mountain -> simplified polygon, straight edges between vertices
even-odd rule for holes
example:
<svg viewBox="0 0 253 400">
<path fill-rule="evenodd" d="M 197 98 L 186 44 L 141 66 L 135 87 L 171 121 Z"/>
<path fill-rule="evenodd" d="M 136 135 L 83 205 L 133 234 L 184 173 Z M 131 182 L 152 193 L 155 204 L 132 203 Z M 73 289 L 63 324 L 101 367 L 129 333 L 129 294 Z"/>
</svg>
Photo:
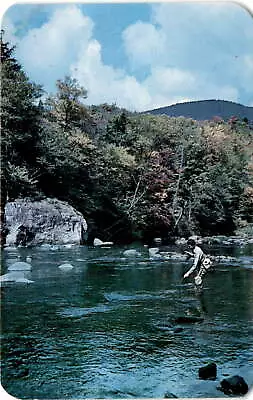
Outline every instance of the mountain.
<svg viewBox="0 0 253 400">
<path fill-rule="evenodd" d="M 201 101 L 196 101 L 174 104 L 176 105 L 167 106 L 156 109 L 145 111 L 144 113 L 152 114 L 157 115 L 164 114 L 173 117 L 177 117 L 181 116 L 201 121 L 202 120 L 210 120 L 216 117 L 219 117 L 225 120 L 227 120 L 234 116 L 241 119 L 246 118 L 253 123 L 253 107 L 246 106 L 236 103 L 228 101 L 220 100 L 203 100 Z"/>
</svg>

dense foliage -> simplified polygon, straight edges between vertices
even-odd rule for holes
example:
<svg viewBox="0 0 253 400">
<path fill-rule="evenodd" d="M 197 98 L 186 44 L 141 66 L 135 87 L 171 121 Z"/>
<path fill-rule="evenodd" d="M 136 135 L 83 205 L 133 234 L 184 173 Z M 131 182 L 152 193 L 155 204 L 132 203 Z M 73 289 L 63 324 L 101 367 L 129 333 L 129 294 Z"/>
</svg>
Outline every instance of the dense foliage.
<svg viewBox="0 0 253 400">
<path fill-rule="evenodd" d="M 4 42 L 2 37 L 3 33 L 1 31 L 1 222 L 3 225 L 4 219 L 4 208 L 5 204 L 8 199 L 14 199 L 20 195 L 33 195 L 37 190 L 37 145 L 39 140 L 40 126 L 40 107 L 37 102 L 42 93 L 41 87 L 30 82 L 28 78 L 13 55 L 14 49 L 9 44 Z"/>
<path fill-rule="evenodd" d="M 194 234 L 229 234 L 239 227 L 252 223 L 253 207 L 253 152 L 252 129 L 248 123 L 235 118 L 229 121 L 216 120 L 199 122 L 181 117 L 171 118 L 164 115 L 154 115 L 131 113 L 111 105 L 85 107 L 83 101 L 87 96 L 87 91 L 74 79 L 67 77 L 56 82 L 56 95 L 38 100 L 42 93 L 41 88 L 30 81 L 13 55 L 14 50 L 1 37 L 2 125 L 2 203 L 20 196 L 55 197 L 67 201 L 84 214 L 91 231 L 104 240 L 125 241 L 137 239 L 151 240 L 158 235 L 164 238 Z"/>
</svg>

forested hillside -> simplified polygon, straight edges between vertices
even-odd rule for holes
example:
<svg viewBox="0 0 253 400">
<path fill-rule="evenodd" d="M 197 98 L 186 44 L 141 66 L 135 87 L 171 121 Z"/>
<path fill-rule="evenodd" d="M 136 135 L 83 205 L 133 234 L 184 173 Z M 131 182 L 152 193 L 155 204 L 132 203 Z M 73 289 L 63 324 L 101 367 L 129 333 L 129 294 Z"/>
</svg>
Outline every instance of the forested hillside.
<svg viewBox="0 0 253 400">
<path fill-rule="evenodd" d="M 131 113 L 108 104 L 86 107 L 82 101 L 89 95 L 74 78 L 66 77 L 56 82 L 57 91 L 54 96 L 47 95 L 42 88 L 31 82 L 15 58 L 14 51 L 1 37 L 2 126 L 1 171 L 2 190 L 1 194 L 2 220 L 4 224 L 4 206 L 6 201 L 28 196 L 33 198 L 54 197 L 68 202 L 84 215 L 90 228 L 102 239 L 124 242 L 140 239 L 148 241 L 157 236 L 164 238 L 194 234 L 229 234 L 239 227 L 245 227 L 252 222 L 253 210 L 253 132 L 247 120 L 234 117 L 226 122 L 221 119 L 199 122 L 191 118 Z"/>
<path fill-rule="evenodd" d="M 197 120 L 201 121 L 213 119 L 222 119 L 226 121 L 235 116 L 243 120 L 253 123 L 253 107 L 249 107 L 236 103 L 230 101 L 218 100 L 202 100 L 200 101 L 195 101 L 177 104 L 169 106 L 151 110 L 145 112 L 155 115 L 159 115 L 163 114 L 176 117 L 179 116 L 190 117 Z"/>
</svg>

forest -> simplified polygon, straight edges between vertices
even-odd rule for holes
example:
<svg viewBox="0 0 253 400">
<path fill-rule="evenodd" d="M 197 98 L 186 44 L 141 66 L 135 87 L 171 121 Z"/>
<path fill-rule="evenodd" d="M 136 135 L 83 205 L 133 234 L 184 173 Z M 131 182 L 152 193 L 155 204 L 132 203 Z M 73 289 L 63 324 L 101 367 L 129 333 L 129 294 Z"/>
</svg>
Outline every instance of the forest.
<svg viewBox="0 0 253 400">
<path fill-rule="evenodd" d="M 237 232 L 252 233 L 253 219 L 253 131 L 249 121 L 235 116 L 227 120 L 216 118 L 205 121 L 198 121 L 188 118 L 136 113 L 108 104 L 86 106 L 83 101 L 90 95 L 74 78 L 67 76 L 57 80 L 55 94 L 47 94 L 42 87 L 31 81 L 15 57 L 15 48 L 5 41 L 3 32 L 1 38 L 1 220 L 4 228 L 4 207 L 6 202 L 25 197 L 36 199 L 54 197 L 67 202 L 83 214 L 90 228 L 103 240 L 125 243 L 136 240 L 151 241 L 155 236 L 167 240 L 174 237 L 193 235 L 229 235 Z"/>
</svg>

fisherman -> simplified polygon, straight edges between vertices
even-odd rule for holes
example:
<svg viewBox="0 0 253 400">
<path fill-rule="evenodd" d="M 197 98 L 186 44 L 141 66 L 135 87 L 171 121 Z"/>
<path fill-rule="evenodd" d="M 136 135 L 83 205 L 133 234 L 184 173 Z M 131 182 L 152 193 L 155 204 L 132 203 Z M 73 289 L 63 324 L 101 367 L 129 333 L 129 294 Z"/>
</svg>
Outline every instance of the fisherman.
<svg viewBox="0 0 253 400">
<path fill-rule="evenodd" d="M 190 276 L 193 272 L 195 273 L 194 280 L 195 284 L 197 288 L 201 288 L 202 284 L 202 278 L 207 272 L 210 268 L 212 264 L 212 262 L 210 258 L 206 256 L 200 247 L 196 245 L 196 242 L 192 239 L 187 240 L 187 244 L 190 250 L 190 252 L 186 252 L 190 257 L 194 257 L 194 261 L 192 267 L 185 273 L 183 277 L 184 279 Z"/>
</svg>

